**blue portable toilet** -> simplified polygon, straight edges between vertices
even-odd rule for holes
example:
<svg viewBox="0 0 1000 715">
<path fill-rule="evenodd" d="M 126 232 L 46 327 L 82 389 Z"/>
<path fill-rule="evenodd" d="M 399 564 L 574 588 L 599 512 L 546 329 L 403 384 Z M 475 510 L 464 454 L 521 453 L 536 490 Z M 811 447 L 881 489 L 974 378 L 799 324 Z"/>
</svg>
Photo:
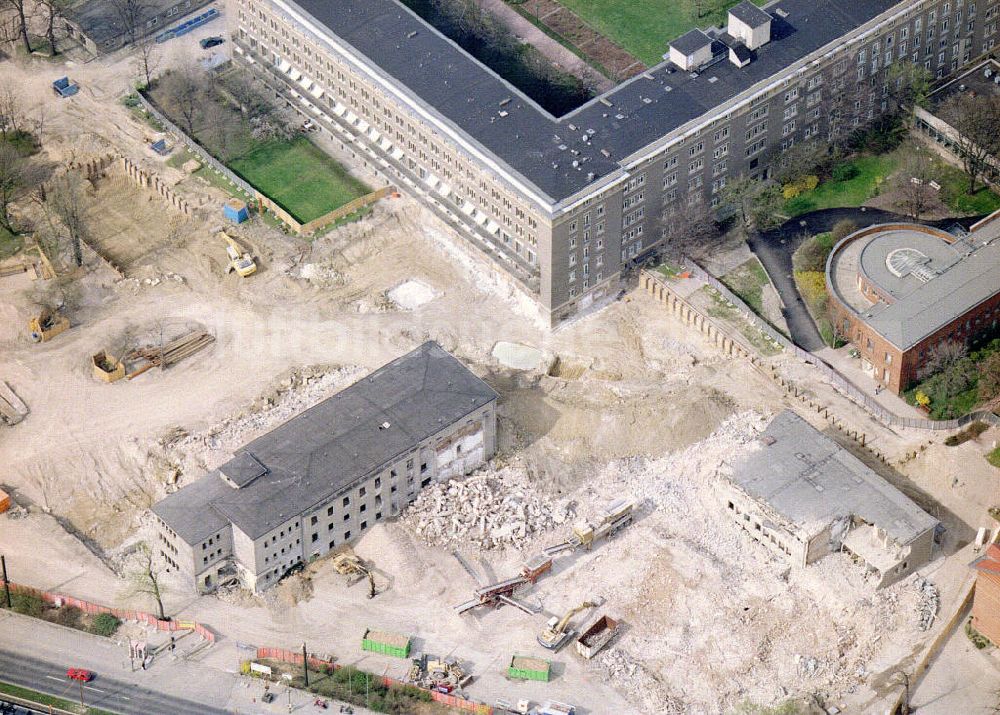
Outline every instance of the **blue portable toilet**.
<svg viewBox="0 0 1000 715">
<path fill-rule="evenodd" d="M 246 203 L 238 199 L 233 198 L 227 201 L 224 205 L 224 216 L 231 221 L 238 224 L 249 219 L 249 210 Z"/>
</svg>

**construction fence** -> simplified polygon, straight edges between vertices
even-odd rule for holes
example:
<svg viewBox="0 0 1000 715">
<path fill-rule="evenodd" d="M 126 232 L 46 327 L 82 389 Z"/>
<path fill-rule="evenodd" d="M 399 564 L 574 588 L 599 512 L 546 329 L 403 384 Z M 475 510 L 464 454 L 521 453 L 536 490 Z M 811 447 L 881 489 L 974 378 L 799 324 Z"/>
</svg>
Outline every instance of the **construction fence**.
<svg viewBox="0 0 1000 715">
<path fill-rule="evenodd" d="M 387 676 L 375 676 L 387 687 L 412 687 L 428 692 L 433 700 L 454 708 L 481 715 L 493 715 L 494 709 L 490 706 L 485 704 L 463 699 L 456 696 L 425 689 L 412 684 L 403 682 Z M 256 658 L 273 660 L 302 666 L 304 660 L 303 653 L 280 648 L 264 647 L 257 647 L 256 652 Z M 326 660 L 310 655 L 308 660 L 309 668 L 319 671 L 327 670 L 332 671 L 342 668 L 343 666 L 331 660 Z"/>
<path fill-rule="evenodd" d="M 902 417 L 890 411 L 821 358 L 801 348 L 762 319 L 737 296 L 720 281 L 702 268 L 694 260 L 684 257 L 685 268 L 695 278 L 705 283 L 717 291 L 740 311 L 748 321 L 781 346 L 784 350 L 816 368 L 835 389 L 863 408 L 879 421 L 888 426 L 910 428 L 934 431 L 948 431 L 958 429 L 976 421 L 981 421 L 993 425 L 1000 425 L 1000 417 L 990 411 L 975 411 L 952 420 L 933 420 L 920 418 Z M 664 278 L 652 272 L 644 271 L 653 281 L 665 282 Z"/>
<path fill-rule="evenodd" d="M 40 598 L 47 603 L 57 607 L 67 606 L 73 606 L 90 615 L 95 615 L 106 613 L 113 615 L 123 621 L 133 621 L 156 627 L 157 631 L 172 632 L 183 630 L 190 630 L 201 636 L 207 643 L 214 643 L 216 639 L 215 634 L 197 622 L 178 620 L 162 620 L 151 614 L 136 610 L 111 608 L 73 597 L 45 591 L 13 582 L 8 582 L 11 592 L 30 594 Z"/>
</svg>

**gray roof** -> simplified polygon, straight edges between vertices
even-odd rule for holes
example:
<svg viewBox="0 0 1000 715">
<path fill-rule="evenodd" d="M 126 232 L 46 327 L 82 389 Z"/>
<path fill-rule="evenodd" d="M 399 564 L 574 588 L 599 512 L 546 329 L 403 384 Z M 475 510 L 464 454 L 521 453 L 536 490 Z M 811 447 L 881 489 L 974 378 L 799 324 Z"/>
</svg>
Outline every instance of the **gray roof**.
<svg viewBox="0 0 1000 715">
<path fill-rule="evenodd" d="M 152 506 L 152 511 L 158 516 L 188 544 L 194 545 L 203 541 L 229 525 L 229 520 L 210 505 L 215 501 L 227 495 L 232 489 L 223 481 L 215 476 L 218 472 L 213 472 L 212 475 L 204 477 L 168 496 Z"/>
<path fill-rule="evenodd" d="M 893 228 L 858 240 L 867 241 L 858 258 L 858 271 L 887 294 L 892 302 L 876 302 L 859 314 L 870 327 L 900 350 L 909 349 L 985 301 L 1000 293 L 1000 217 L 985 224 L 981 229 L 952 244 L 916 225 L 911 228 Z M 895 275 L 886 263 L 892 255 L 901 256 L 906 251 L 913 259 L 914 271 Z"/>
<path fill-rule="evenodd" d="M 429 341 L 239 449 L 232 460 L 213 473 L 165 498 L 152 509 L 188 541 L 187 532 L 197 538 L 204 530 L 184 525 L 203 516 L 210 522 L 220 514 L 253 539 L 259 537 L 349 487 L 409 451 L 424 440 L 498 397 L 495 391 L 437 344 Z M 220 471 L 240 487 L 234 488 L 221 478 Z M 257 475 L 259 463 L 267 472 Z"/>
<path fill-rule="evenodd" d="M 66 18 L 78 25 L 85 34 L 98 45 L 102 44 L 107 40 L 117 38 L 125 32 L 125 26 L 121 14 L 111 0 L 82 0 L 64 11 Z M 146 33 L 145 24 L 146 20 L 159 16 L 174 6 L 182 4 L 182 0 L 143 0 L 142 5 L 143 11 L 141 36 Z M 209 0 L 192 0 L 191 8 L 185 8 L 170 20 L 177 24 L 187 14 L 206 4 Z M 158 32 L 171 26 L 168 22 L 154 29 Z"/>
<path fill-rule="evenodd" d="M 729 10 L 729 13 L 752 28 L 759 28 L 772 20 L 771 15 L 761 9 L 748 0 L 744 0 Z"/>
<path fill-rule="evenodd" d="M 559 119 L 548 113 L 395 0 L 289 0 L 291 4 L 355 50 L 370 69 L 390 81 L 398 91 L 418 101 L 467 140 L 474 142 L 542 194 L 551 203 L 557 203 L 621 168 L 619 162 L 748 89 L 898 4 L 900 0 L 779 0 L 770 7 L 786 16 L 772 19 L 771 42 L 757 50 L 755 60 L 743 68 L 721 61 L 694 78 L 667 61 L 628 81 Z M 670 38 L 664 35 L 663 47 L 666 52 Z"/>
<path fill-rule="evenodd" d="M 687 56 L 691 55 L 703 48 L 712 44 L 712 39 L 700 29 L 693 29 L 670 42 L 670 47 L 675 49 Z"/>
<path fill-rule="evenodd" d="M 774 418 L 761 436 L 762 446 L 735 467 L 733 481 L 750 496 L 765 503 L 778 514 L 811 536 L 837 519 L 852 516 L 884 529 L 899 545 L 904 545 L 937 525 L 937 521 L 859 460 L 810 425 L 796 413 L 786 409 Z"/>
</svg>

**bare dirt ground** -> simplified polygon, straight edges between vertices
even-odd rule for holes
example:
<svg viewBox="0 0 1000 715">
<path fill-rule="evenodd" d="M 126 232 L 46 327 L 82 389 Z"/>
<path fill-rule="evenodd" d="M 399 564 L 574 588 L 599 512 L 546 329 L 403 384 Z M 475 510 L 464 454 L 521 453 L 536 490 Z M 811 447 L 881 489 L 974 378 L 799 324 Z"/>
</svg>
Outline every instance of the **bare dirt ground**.
<svg viewBox="0 0 1000 715">
<path fill-rule="evenodd" d="M 498 469 L 517 469 L 517 489 L 531 489 L 537 498 L 589 517 L 615 496 L 639 501 L 639 520 L 619 538 L 588 553 L 560 559 L 554 572 L 522 597 L 544 611 L 533 618 L 511 608 L 457 616 L 452 609 L 478 585 L 444 545 L 432 545 L 407 522 L 378 525 L 357 543 L 357 552 L 374 563 L 380 595 L 370 602 L 323 561 L 262 599 L 243 596 L 195 597 L 176 582 L 168 583 L 167 610 L 205 622 L 222 636 L 203 662 L 231 670 L 238 642 L 288 647 L 307 640 L 312 648 L 399 678 L 407 664 L 361 653 L 356 644 L 366 626 L 414 634 L 419 650 L 462 658 L 478 678 L 467 692 L 478 699 L 556 698 L 578 703 L 584 713 L 720 712 L 746 701 L 767 703 L 816 692 L 854 712 L 868 711 L 894 690 L 885 673 L 919 647 L 913 580 L 875 594 L 847 561 L 833 557 L 802 573 L 788 573 L 726 523 L 712 497 L 716 471 L 742 452 L 760 419 L 790 404 L 775 384 L 743 362 L 724 357 L 641 292 L 552 333 L 544 330 L 469 265 L 452 260 L 444 230 L 410 199 L 384 201 L 369 216 L 310 243 L 261 224 L 239 229 L 258 257 L 260 272 L 246 280 L 224 273 L 225 248 L 212 234 L 219 222 L 217 191 L 189 181 L 187 190 L 209 202 L 195 219 L 182 220 L 157 198 L 99 183 L 89 198 L 99 245 L 127 263 L 124 280 L 91 255 L 76 275 L 43 285 L 19 276 L 0 280 L 0 372 L 32 410 L 22 424 L 0 430 L 0 481 L 32 515 L 19 519 L 0 518 L 0 536 L 14 579 L 108 603 L 129 603 L 116 567 L 123 549 L 149 533 L 143 514 L 172 484 L 194 481 L 248 440 L 429 338 L 456 354 L 501 392 Z M 51 64 L 3 65 L 3 73 L 40 102 L 46 157 L 54 162 L 120 152 L 172 176 L 144 147 L 154 131 L 134 120 L 118 100 L 134 71 L 125 57 L 70 68 L 84 90 L 72 100 L 58 101 L 47 90 Z M 950 526 L 946 554 L 954 552 L 982 520 L 984 488 L 996 499 L 996 479 L 981 456 L 992 433 L 952 451 L 926 436 L 885 431 L 802 369 L 802 382 L 846 413 L 890 456 L 918 452 L 895 477 Z M 594 595 L 628 623 L 622 639 L 590 664 L 567 651 L 553 657 L 555 678 L 550 684 L 508 682 L 501 671 L 513 653 L 542 654 L 534 639 L 545 618 Z M 92 378 L 89 356 L 190 325 L 202 326 L 217 338 L 208 349 L 168 370 L 109 385 Z M 484 579 L 506 576 L 542 546 L 561 540 L 566 526 L 553 520 L 538 531 L 481 553 L 469 546 L 466 552 Z M 31 345 L 25 325 L 31 313 L 55 292 L 64 299 L 74 327 L 50 343 Z M 505 368 L 492 354 L 497 342 L 522 343 L 549 357 L 533 370 Z M 941 592 L 965 573 L 958 553 L 953 570 Z M 164 52 L 180 56 L 186 44 Z"/>
</svg>

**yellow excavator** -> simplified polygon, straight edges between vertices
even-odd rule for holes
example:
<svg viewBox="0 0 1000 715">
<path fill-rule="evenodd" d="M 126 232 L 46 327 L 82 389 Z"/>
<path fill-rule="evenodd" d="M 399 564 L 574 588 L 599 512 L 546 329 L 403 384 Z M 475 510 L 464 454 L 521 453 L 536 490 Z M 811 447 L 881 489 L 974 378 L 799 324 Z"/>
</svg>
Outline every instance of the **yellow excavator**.
<svg viewBox="0 0 1000 715">
<path fill-rule="evenodd" d="M 572 617 L 581 611 L 598 606 L 595 602 L 586 601 L 576 607 L 569 609 L 561 619 L 553 617 L 549 620 L 546 627 L 537 637 L 538 643 L 547 649 L 558 651 L 576 632 L 568 628 L 569 623 Z"/>
<path fill-rule="evenodd" d="M 369 586 L 368 598 L 372 599 L 377 593 L 373 574 L 370 568 L 352 551 L 345 551 L 336 555 L 333 560 L 333 566 L 336 571 L 341 574 L 350 576 L 357 575 L 368 580 Z"/>
<path fill-rule="evenodd" d="M 230 236 L 224 231 L 219 231 L 217 236 L 226 242 L 226 249 L 229 262 L 227 272 L 235 272 L 242 277 L 246 277 L 255 273 L 257 269 L 256 263 L 250 253 L 245 250 L 243 246 Z"/>
</svg>

